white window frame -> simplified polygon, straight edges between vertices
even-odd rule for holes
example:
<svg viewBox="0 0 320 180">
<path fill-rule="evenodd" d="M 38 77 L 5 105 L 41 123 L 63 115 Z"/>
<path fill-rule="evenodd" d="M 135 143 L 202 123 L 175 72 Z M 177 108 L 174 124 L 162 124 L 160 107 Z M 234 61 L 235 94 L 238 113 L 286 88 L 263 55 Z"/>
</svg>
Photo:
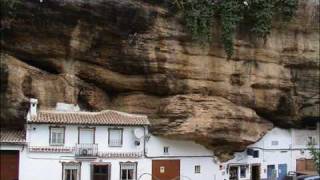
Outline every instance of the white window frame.
<svg viewBox="0 0 320 180">
<path fill-rule="evenodd" d="M 81 132 L 84 131 L 91 131 L 92 133 L 92 143 L 88 143 L 91 144 L 95 144 L 95 128 L 85 127 L 79 127 L 78 130 L 78 144 L 89 144 L 87 143 L 82 142 L 81 137 Z"/>
<path fill-rule="evenodd" d="M 76 163 L 70 162 L 71 163 L 66 162 L 64 163 L 62 163 L 63 169 L 62 167 L 63 172 L 61 173 L 63 173 L 62 178 L 63 176 L 63 180 L 66 180 L 67 177 L 65 176 L 67 175 L 66 171 L 69 170 L 76 170 L 77 176 L 76 174 L 76 179 L 70 179 L 73 180 L 80 180 L 80 175 L 81 165 L 80 163 Z"/>
<path fill-rule="evenodd" d="M 137 162 L 120 162 L 120 180 L 136 180 L 137 178 Z M 132 167 L 131 170 L 132 168 L 134 173 L 133 178 L 134 179 L 128 179 L 128 177 L 127 177 L 124 179 L 122 179 L 122 170 L 125 169 L 126 169 L 128 173 L 128 169 L 129 171 L 130 169 L 131 168 L 127 168 L 122 167 L 126 165 L 133 166 L 133 168 Z"/>
<path fill-rule="evenodd" d="M 49 144 L 53 146 L 63 146 L 65 142 L 65 127 L 56 127 L 51 126 L 49 127 L 50 135 L 49 133 L 50 138 L 49 136 L 50 141 Z M 61 138 L 60 136 L 60 139 L 56 136 L 59 136 L 59 135 L 56 134 L 60 134 Z M 58 142 L 57 140 L 61 140 L 61 142 Z"/>
<path fill-rule="evenodd" d="M 121 128 L 109 128 L 108 131 L 108 146 L 111 147 L 122 147 L 123 145 L 123 129 Z M 111 141 L 110 136 L 111 138 L 111 133 L 115 131 L 120 131 L 120 140 L 117 140 L 120 142 L 116 143 Z"/>
</svg>

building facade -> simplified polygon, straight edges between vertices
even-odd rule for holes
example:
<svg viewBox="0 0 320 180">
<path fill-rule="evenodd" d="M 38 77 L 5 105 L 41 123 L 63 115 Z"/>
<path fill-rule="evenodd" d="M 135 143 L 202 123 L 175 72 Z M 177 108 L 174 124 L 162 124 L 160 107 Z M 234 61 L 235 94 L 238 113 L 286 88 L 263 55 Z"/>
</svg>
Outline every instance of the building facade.
<svg viewBox="0 0 320 180">
<path fill-rule="evenodd" d="M 235 154 L 235 158 L 223 164 L 230 179 L 240 179 L 238 180 L 247 179 L 276 179 L 283 180 L 288 173 L 293 172 L 297 172 L 303 174 L 315 174 L 316 170 L 308 149 L 308 142 L 312 142 L 315 146 L 319 148 L 320 124 L 316 123 L 308 129 L 285 129 L 275 128 L 270 131 L 259 141 L 254 144 L 249 146 L 245 152 L 237 153 Z M 306 164 L 309 165 L 307 168 Z"/>
<path fill-rule="evenodd" d="M 58 103 L 55 110 L 37 110 L 37 100 L 31 99 L 30 109 L 27 118 L 25 132 L 16 132 L 2 131 L 1 138 L 1 157 L 5 156 L 7 162 L 15 161 L 16 172 L 15 176 L 21 180 L 152 180 L 245 180 L 275 179 L 282 180 L 291 171 L 298 171 L 308 173 L 315 171 L 307 146 L 309 141 L 319 147 L 320 123 L 305 130 L 275 128 L 269 132 L 259 141 L 249 146 L 246 151 L 235 153 L 235 158 L 227 162 L 220 162 L 211 151 L 202 146 L 191 141 L 173 140 L 161 137 L 153 136 L 148 130 L 149 122 L 147 116 L 129 114 L 110 110 L 98 112 L 81 112 L 77 106 L 68 104 Z M 3 162 L 1 166 L 1 171 L 9 163 Z M 9 174 L 6 178 L 0 180 L 13 180 Z"/>
</svg>

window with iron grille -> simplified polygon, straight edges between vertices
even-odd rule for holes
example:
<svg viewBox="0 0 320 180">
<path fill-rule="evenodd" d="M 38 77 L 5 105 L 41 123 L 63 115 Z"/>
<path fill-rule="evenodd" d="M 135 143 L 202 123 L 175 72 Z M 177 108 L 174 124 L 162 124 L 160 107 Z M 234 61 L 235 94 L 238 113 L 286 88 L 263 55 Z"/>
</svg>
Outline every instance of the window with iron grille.
<svg viewBox="0 0 320 180">
<path fill-rule="evenodd" d="M 200 165 L 196 165 L 195 168 L 195 173 L 197 174 L 201 172 L 201 166 Z"/>
<path fill-rule="evenodd" d="M 169 147 L 165 146 L 163 149 L 163 153 L 165 154 L 169 154 Z"/>
<path fill-rule="evenodd" d="M 123 143 L 123 129 L 109 129 L 109 135 L 108 142 L 109 146 L 114 147 L 121 147 Z"/>
<path fill-rule="evenodd" d="M 316 137 L 314 136 L 308 136 L 307 140 L 309 144 L 316 145 L 317 143 Z"/>
<path fill-rule="evenodd" d="M 120 163 L 120 180 L 136 180 L 137 163 L 127 162 L 125 163 Z"/>
<path fill-rule="evenodd" d="M 50 145 L 63 145 L 64 143 L 64 134 L 65 129 L 62 127 L 50 127 Z"/>
</svg>

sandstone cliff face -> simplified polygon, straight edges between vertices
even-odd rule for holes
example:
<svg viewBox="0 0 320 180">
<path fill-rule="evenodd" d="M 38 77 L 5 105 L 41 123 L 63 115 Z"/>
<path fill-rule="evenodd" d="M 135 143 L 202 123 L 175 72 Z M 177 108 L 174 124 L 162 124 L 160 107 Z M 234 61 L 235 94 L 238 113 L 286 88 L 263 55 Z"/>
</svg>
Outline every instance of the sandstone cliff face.
<svg viewBox="0 0 320 180">
<path fill-rule="evenodd" d="M 319 11 L 319 2 L 313 0 L 301 1 L 297 15 L 291 23 L 280 23 L 275 19 L 273 30 L 266 40 L 257 40 L 244 30 L 239 30 L 236 39 L 234 57 L 227 59 L 219 39 L 220 31 L 215 28 L 213 44 L 201 46 L 191 41 L 178 16 L 172 14 L 165 8 L 145 1 L 123 0 L 119 1 L 109 0 L 90 2 L 77 1 L 46 0 L 42 3 L 29 0 L 23 3 L 15 17 L 2 19 L 2 29 L 3 37 L 1 41 L 2 50 L 1 73 L 1 123 L 10 126 L 21 125 L 28 106 L 27 101 L 29 97 L 39 98 L 41 108 L 53 108 L 56 102 L 78 103 L 83 109 L 89 110 L 114 109 L 127 112 L 148 114 L 152 122 L 152 133 L 173 138 L 191 139 L 212 149 L 221 159 L 229 159 L 232 152 L 242 150 L 248 145 L 260 139 L 273 125 L 285 127 L 299 126 L 307 120 L 319 118 Z"/>
</svg>

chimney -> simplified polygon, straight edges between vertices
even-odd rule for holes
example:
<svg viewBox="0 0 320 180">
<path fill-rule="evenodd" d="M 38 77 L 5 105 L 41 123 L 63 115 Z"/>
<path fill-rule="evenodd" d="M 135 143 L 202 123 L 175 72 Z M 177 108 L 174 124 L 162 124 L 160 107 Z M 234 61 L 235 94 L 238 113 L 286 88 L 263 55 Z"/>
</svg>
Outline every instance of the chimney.
<svg viewBox="0 0 320 180">
<path fill-rule="evenodd" d="M 30 101 L 30 106 L 27 116 L 27 120 L 30 121 L 31 119 L 31 117 L 36 116 L 37 116 L 37 108 L 38 100 L 34 98 L 30 98 L 29 103 Z"/>
</svg>

